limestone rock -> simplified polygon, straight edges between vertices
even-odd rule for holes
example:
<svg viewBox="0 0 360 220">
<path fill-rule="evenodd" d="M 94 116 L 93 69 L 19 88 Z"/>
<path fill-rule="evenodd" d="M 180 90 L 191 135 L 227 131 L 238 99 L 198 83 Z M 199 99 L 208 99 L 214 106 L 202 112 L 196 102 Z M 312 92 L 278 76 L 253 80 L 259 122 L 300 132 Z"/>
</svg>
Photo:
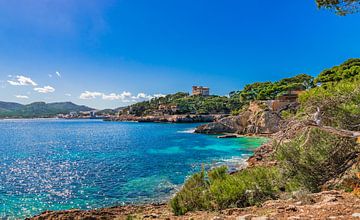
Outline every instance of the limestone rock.
<svg viewBox="0 0 360 220">
<path fill-rule="evenodd" d="M 277 112 L 269 110 L 269 109 L 255 102 L 250 105 L 248 109 L 237 116 L 231 116 L 223 118 L 212 123 L 203 125 L 197 128 L 195 132 L 199 133 L 212 134 L 230 133 L 249 134 L 272 134 L 280 130 L 280 123 L 282 119 Z"/>
</svg>

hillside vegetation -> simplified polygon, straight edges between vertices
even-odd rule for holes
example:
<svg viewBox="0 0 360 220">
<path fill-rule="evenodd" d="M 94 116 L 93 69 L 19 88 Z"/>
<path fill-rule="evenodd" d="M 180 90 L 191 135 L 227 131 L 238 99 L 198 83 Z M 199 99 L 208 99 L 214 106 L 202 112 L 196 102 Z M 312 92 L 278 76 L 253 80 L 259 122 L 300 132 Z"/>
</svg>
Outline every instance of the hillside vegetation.
<svg viewBox="0 0 360 220">
<path fill-rule="evenodd" d="M 41 102 L 37 102 L 26 105 L 22 105 L 17 103 L 0 102 L 0 118 L 40 118 L 53 117 L 59 114 L 67 114 L 73 111 L 77 112 L 84 111 L 89 111 L 94 109 L 85 106 L 80 106 L 70 102 L 49 103 Z"/>
<path fill-rule="evenodd" d="M 251 101 L 256 100 L 269 100 L 274 99 L 278 96 L 292 89 L 306 89 L 314 86 L 313 81 L 313 77 L 305 74 L 301 74 L 299 75 L 274 82 L 268 82 L 262 83 L 258 82 L 251 84 L 245 86 L 243 90 L 231 92 L 228 96 L 192 96 L 187 93 L 181 92 L 163 97 L 155 98 L 149 101 L 140 102 L 123 109 L 123 114 L 127 114 L 129 112 L 137 116 L 142 116 L 151 115 L 158 110 L 160 106 L 169 106 L 167 107 L 175 106 L 178 108 L 175 112 L 169 111 L 168 114 L 236 114 Z"/>
<path fill-rule="evenodd" d="M 352 59 L 341 65 L 322 72 L 313 82 L 322 83 L 315 87 L 310 78 L 306 78 L 302 86 L 306 86 L 308 90 L 300 96 L 300 108 L 296 114 L 289 117 L 288 126 L 282 131 L 275 135 L 273 142 L 269 144 L 272 150 L 270 155 L 265 159 L 273 162 L 266 165 L 259 164 L 231 175 L 226 172 L 226 166 L 207 171 L 203 170 L 189 178 L 181 189 L 170 202 L 170 206 L 175 214 L 182 215 L 189 211 L 202 210 L 217 210 L 236 207 L 244 207 L 256 205 L 270 199 L 290 197 L 296 192 L 318 192 L 325 188 L 346 190 L 355 194 L 360 194 L 360 146 L 354 137 L 337 134 L 323 127 L 310 126 L 314 113 L 320 111 L 321 124 L 328 126 L 355 131 L 359 131 L 360 123 L 360 78 L 359 65 L 360 59 Z M 273 87 L 288 89 L 286 79 L 273 83 L 258 83 L 247 87 L 242 91 L 236 93 L 239 97 L 249 100 L 260 97 L 274 98 Z"/>
</svg>

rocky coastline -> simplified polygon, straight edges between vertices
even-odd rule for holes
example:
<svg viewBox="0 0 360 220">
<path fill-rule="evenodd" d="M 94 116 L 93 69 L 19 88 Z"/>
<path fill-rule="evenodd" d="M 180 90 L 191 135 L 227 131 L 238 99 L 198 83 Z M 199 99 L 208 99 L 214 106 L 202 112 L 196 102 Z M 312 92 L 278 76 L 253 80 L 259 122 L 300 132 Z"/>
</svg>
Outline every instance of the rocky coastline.
<svg viewBox="0 0 360 220">
<path fill-rule="evenodd" d="M 112 117 L 104 120 L 107 121 L 122 121 L 127 122 L 125 121 L 136 122 L 146 122 L 167 123 L 194 123 L 209 122 L 213 122 L 225 117 L 229 116 L 228 115 L 220 114 L 204 115 L 192 114 L 184 114 L 180 115 L 163 115 L 157 116 L 151 115 L 145 116 L 123 115 L 116 117 Z"/>
</svg>

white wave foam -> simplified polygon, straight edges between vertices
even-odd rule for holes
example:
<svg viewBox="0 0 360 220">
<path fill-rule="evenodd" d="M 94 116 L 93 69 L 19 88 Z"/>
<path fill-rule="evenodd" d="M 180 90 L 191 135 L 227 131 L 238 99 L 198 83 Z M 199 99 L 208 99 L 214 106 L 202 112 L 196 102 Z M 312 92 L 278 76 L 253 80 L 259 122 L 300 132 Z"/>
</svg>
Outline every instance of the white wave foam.
<svg viewBox="0 0 360 220">
<path fill-rule="evenodd" d="M 229 171 L 231 172 L 243 169 L 244 168 L 248 165 L 247 163 L 247 159 L 248 159 L 250 155 L 248 154 L 243 154 L 240 156 L 234 156 L 230 158 L 227 158 L 221 159 L 216 162 L 212 164 L 211 168 L 214 168 L 222 166 L 227 166 Z"/>
<path fill-rule="evenodd" d="M 184 130 L 182 131 L 178 131 L 178 133 L 194 133 L 195 131 L 195 129 L 193 128 L 191 129 Z"/>
</svg>

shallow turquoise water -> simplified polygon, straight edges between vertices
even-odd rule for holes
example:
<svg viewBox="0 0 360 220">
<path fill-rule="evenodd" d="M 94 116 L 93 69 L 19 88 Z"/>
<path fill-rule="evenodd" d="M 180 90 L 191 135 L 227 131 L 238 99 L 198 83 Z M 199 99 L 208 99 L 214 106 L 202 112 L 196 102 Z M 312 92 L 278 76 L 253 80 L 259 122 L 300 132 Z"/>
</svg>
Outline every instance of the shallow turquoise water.
<svg viewBox="0 0 360 220">
<path fill-rule="evenodd" d="M 2 120 L 0 124 L 0 218 L 20 218 L 32 216 L 46 210 L 57 210 L 74 208 L 89 209 L 131 203 L 161 202 L 169 198 L 181 185 L 187 177 L 198 170 L 204 164 L 209 167 L 226 164 L 233 168 L 243 159 L 251 155 L 254 149 L 266 140 L 258 138 L 219 139 L 215 136 L 195 134 L 190 132 L 197 124 L 169 124 L 147 123 L 105 122 L 94 120 Z"/>
</svg>

